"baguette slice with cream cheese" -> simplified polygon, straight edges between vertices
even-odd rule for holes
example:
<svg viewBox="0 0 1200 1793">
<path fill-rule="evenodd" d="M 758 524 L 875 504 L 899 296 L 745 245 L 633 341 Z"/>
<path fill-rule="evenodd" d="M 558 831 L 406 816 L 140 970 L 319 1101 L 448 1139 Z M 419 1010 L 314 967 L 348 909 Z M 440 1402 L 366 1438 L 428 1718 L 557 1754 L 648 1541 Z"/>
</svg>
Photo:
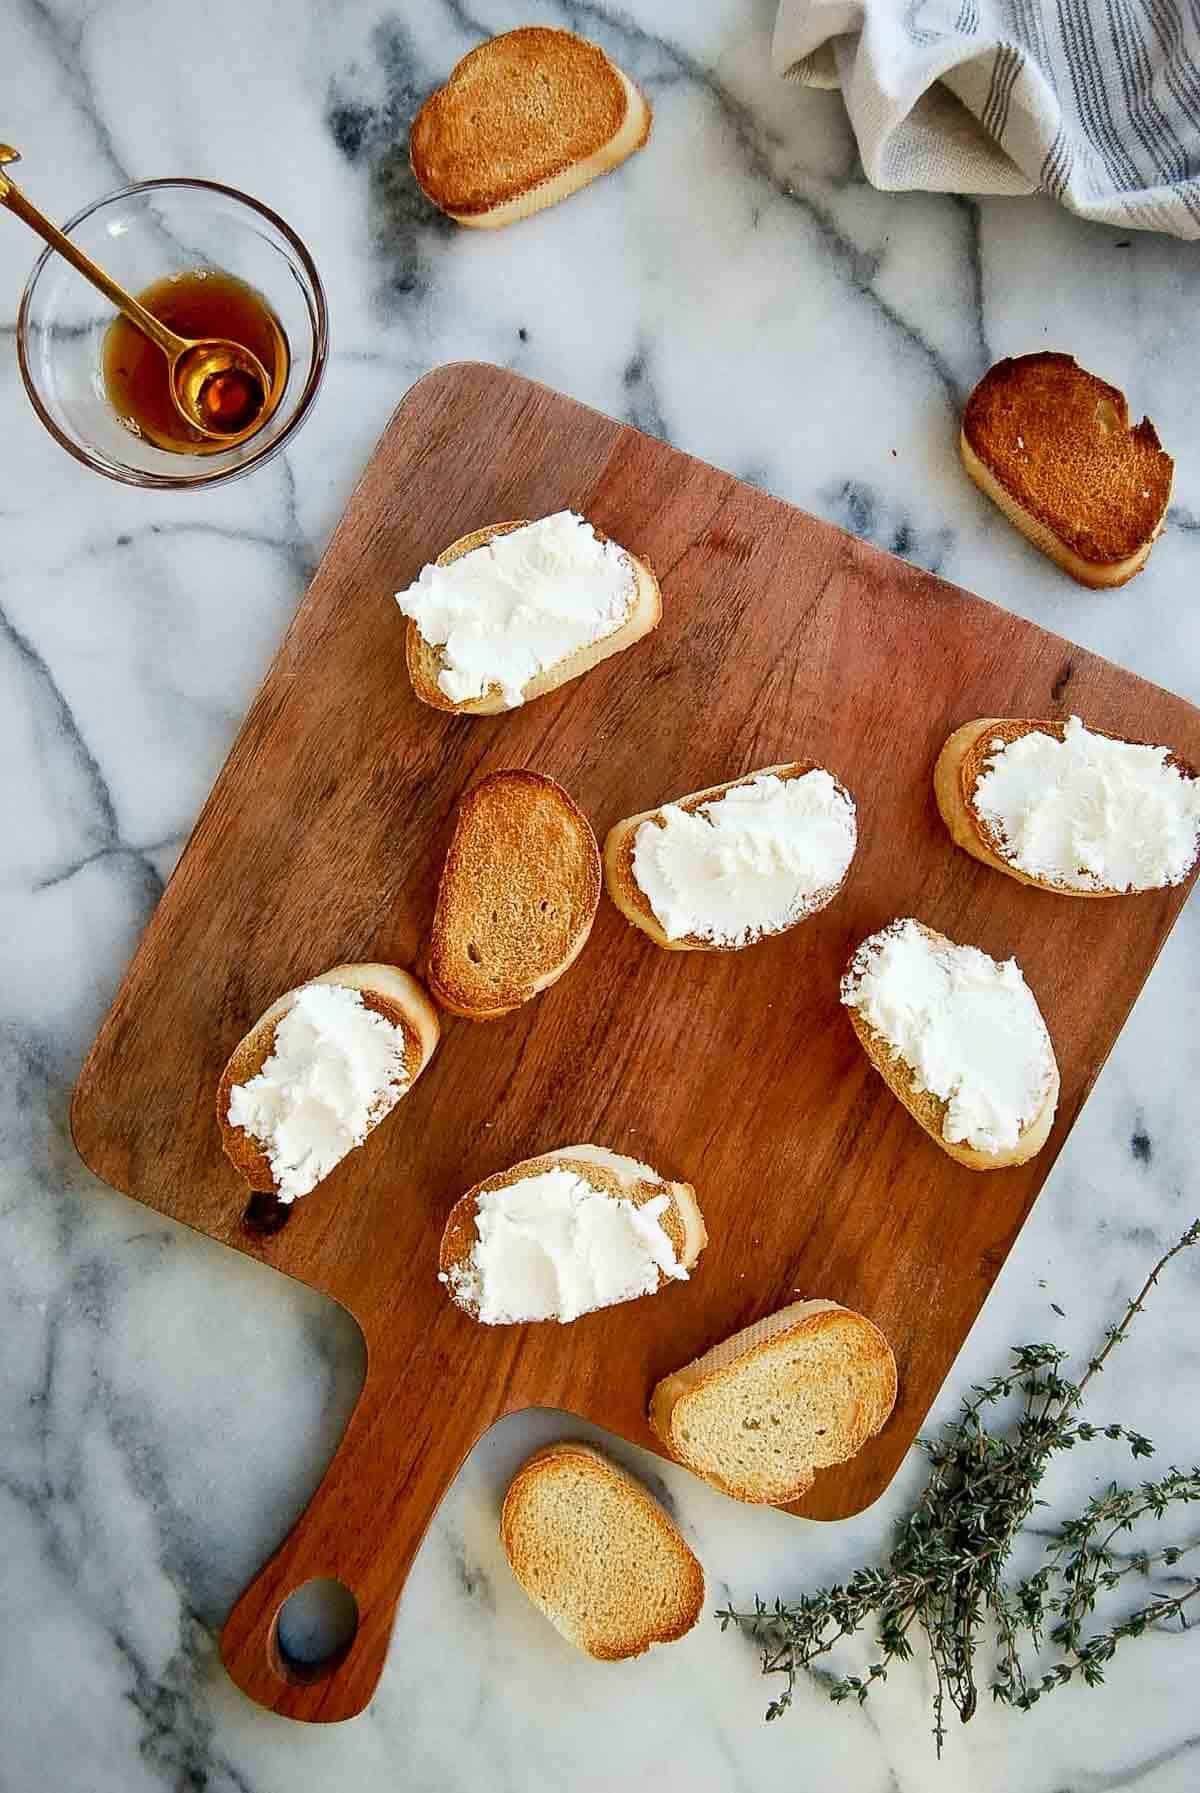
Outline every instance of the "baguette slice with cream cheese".
<svg viewBox="0 0 1200 1793">
<path fill-rule="evenodd" d="M 934 788 L 940 813 L 954 841 L 974 858 L 1022 883 L 1065 896 L 1092 898 L 1122 895 L 1129 889 L 1106 883 L 1082 867 L 1056 877 L 1034 874 L 1018 864 L 1004 837 L 976 806 L 976 792 L 1000 744 L 1005 749 L 1029 736 L 1043 735 L 1062 743 L 1069 725 L 1058 720 L 980 718 L 964 724 L 949 737 L 935 765 Z M 1175 786 L 1180 808 L 1190 810 L 1190 822 L 1179 818 L 1178 833 L 1185 838 L 1170 875 L 1132 886 L 1136 889 L 1152 889 L 1184 881 L 1200 853 L 1200 784 L 1192 767 L 1164 749 L 1147 749 L 1165 755 L 1161 775 L 1169 780 L 1172 769 L 1182 783 Z M 1093 857 L 1104 849 L 1103 831 L 1113 825 L 1112 802 L 1092 806 L 1086 822 Z M 1135 801 L 1122 807 L 1122 822 L 1144 834 L 1151 821 L 1146 803 Z M 1100 735 L 1122 746 L 1144 747 L 1116 736 Z"/>
<path fill-rule="evenodd" d="M 432 202 L 460 224 L 477 228 L 496 228 L 533 214 L 563 199 L 617 165 L 646 143 L 651 127 L 650 105 L 635 84 L 594 44 L 560 28 L 522 27 L 482 42 L 456 64 L 447 83 L 426 101 L 411 123 L 410 160 L 418 184 Z"/>
<path fill-rule="evenodd" d="M 513 1573 L 526 1594 L 568 1641 L 598 1660 L 614 1662 L 642 1654 L 653 1644 L 673 1642 L 691 1630 L 700 1617 L 705 1592 L 703 1569 L 667 1512 L 639 1481 L 592 1446 L 572 1440 L 553 1443 L 535 1452 L 520 1468 L 507 1491 L 501 1518 L 501 1541 Z"/>
<path fill-rule="evenodd" d="M 747 1327 L 658 1383 L 651 1399 L 649 1423 L 671 1456 L 736 1500 L 779 1506 L 798 1500 L 810 1489 L 818 1470 L 849 1460 L 884 1426 L 896 1401 L 896 1363 L 887 1339 L 871 1321 L 831 1300 L 801 1301 Z"/>
<path fill-rule="evenodd" d="M 873 1067 L 909 1113 L 950 1157 L 974 1170 L 994 1170 L 1022 1164 L 1037 1154 L 1049 1137 L 1057 1106 L 1060 1078 L 1049 1037 L 1034 998 L 1020 979 L 1029 1004 L 1027 1014 L 1030 1060 L 1035 1070 L 1043 1066 L 1042 1089 L 1008 1145 L 972 1144 L 970 1139 L 947 1138 L 948 1124 L 952 1132 L 951 1100 L 929 1089 L 891 1040 L 860 1012 L 863 976 L 880 948 L 903 930 L 915 929 L 929 949 L 954 954 L 975 949 L 964 949 L 923 923 L 900 919 L 863 942 L 851 960 L 842 984 L 842 998 L 857 1036 Z M 983 1022 L 977 1017 L 966 1031 L 977 1040 Z M 981 955 L 996 972 L 1004 969 Z"/>
<path fill-rule="evenodd" d="M 690 1184 L 666 1181 L 644 1163 L 604 1148 L 588 1144 L 568 1147 L 520 1163 L 477 1184 L 453 1206 L 445 1227 L 439 1253 L 439 1276 L 455 1303 L 473 1318 L 490 1324 L 514 1324 L 536 1319 L 563 1320 L 562 1292 L 567 1282 L 594 1269 L 594 1262 L 581 1262 L 569 1245 L 563 1248 L 564 1230 L 561 1216 L 541 1235 L 536 1224 L 526 1226 L 523 1245 L 509 1252 L 510 1262 L 521 1256 L 523 1277 L 531 1268 L 538 1287 L 516 1291 L 493 1280 L 490 1265 L 481 1262 L 480 1214 L 483 1197 L 530 1184 L 550 1173 L 562 1173 L 584 1185 L 582 1192 L 641 1209 L 652 1203 L 660 1204 L 658 1246 L 665 1262 L 657 1266 L 647 1259 L 643 1285 L 631 1292 L 583 1300 L 579 1310 L 568 1317 L 660 1290 L 671 1280 L 685 1279 L 707 1244 L 707 1233 L 694 1189 Z M 503 1299 L 510 1295 L 519 1302 L 527 1293 L 533 1296 L 522 1312 L 513 1312 Z"/>
<path fill-rule="evenodd" d="M 661 947 L 675 951 L 733 951 L 794 926 L 826 907 L 837 895 L 846 878 L 857 842 L 854 802 L 836 779 L 812 761 L 802 760 L 768 767 L 682 798 L 672 804 L 638 814 L 616 824 L 607 835 L 604 851 L 605 883 L 612 900 L 625 917 Z M 785 914 L 751 917 L 749 909 L 737 917 L 738 935 L 722 934 L 722 927 L 731 925 L 714 912 L 703 917 L 705 931 L 669 932 L 636 874 L 640 839 L 653 845 L 653 834 L 642 837 L 641 830 L 664 832 L 672 810 L 689 816 L 716 811 L 729 793 L 773 778 L 786 785 L 820 773 L 833 807 L 833 816 L 824 818 L 825 838 L 819 850 L 829 869 L 814 881 L 798 878 L 789 895 Z M 774 855 L 761 853 L 767 839 L 760 833 L 748 841 L 752 852 L 742 876 L 735 882 L 734 893 L 753 900 L 755 864 L 768 860 L 772 884 L 776 879 L 778 862 Z M 695 891 L 696 920 L 704 906 L 703 892 Z M 722 873 L 718 881 L 728 896 L 728 873 Z"/>
<path fill-rule="evenodd" d="M 217 1116 L 224 1152 L 253 1191 L 270 1192 L 285 1200 L 292 1199 L 284 1192 L 266 1142 L 230 1120 L 231 1092 L 250 1084 L 261 1073 L 275 1050 L 277 1031 L 303 990 L 315 986 L 330 985 L 359 993 L 363 1006 L 401 1033 L 405 1095 L 432 1057 L 439 1038 L 438 1014 L 419 982 L 402 968 L 375 962 L 339 965 L 282 995 L 269 1007 L 232 1052 L 220 1080 L 217 1095 Z M 371 1124 L 370 1131 L 396 1104 L 394 1094 Z"/>
<path fill-rule="evenodd" d="M 584 674 L 602 661 L 630 646 L 657 627 L 663 613 L 658 582 L 650 568 L 629 551 L 621 549 L 629 574 L 628 610 L 619 625 L 532 676 L 524 684 L 517 703 L 525 704 Z M 497 682 L 491 682 L 481 695 L 455 701 L 438 682 L 446 666 L 443 645 L 426 640 L 416 620 L 408 618 L 406 640 L 407 665 L 414 692 L 421 701 L 437 709 L 470 715 L 497 715 L 517 706 Z M 435 566 L 448 567 L 468 554 L 485 552 L 493 540 L 531 526 L 528 518 L 489 525 L 460 538 L 438 555 Z M 593 530 L 600 543 L 608 540 L 599 530 Z"/>
</svg>

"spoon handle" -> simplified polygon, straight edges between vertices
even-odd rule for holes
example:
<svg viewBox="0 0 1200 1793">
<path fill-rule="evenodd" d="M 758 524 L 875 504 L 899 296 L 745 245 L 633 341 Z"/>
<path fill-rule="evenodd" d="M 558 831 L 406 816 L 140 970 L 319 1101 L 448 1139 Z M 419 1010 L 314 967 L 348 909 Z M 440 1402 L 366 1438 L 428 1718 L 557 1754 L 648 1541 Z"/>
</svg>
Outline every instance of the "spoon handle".
<svg viewBox="0 0 1200 1793">
<path fill-rule="evenodd" d="M 25 196 L 9 177 L 0 170 L 0 205 L 4 205 L 24 222 L 103 294 L 170 358 L 177 356 L 187 344 L 122 288 L 67 236 L 50 222 Z"/>
</svg>

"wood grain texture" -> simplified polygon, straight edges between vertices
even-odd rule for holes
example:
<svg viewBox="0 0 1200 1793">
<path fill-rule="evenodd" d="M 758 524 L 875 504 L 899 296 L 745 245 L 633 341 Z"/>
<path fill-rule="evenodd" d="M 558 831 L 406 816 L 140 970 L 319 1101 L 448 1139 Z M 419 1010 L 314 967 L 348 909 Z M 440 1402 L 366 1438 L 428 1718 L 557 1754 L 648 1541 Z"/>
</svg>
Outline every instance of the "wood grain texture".
<svg viewBox="0 0 1200 1793">
<path fill-rule="evenodd" d="M 440 369 L 412 388 L 383 437 L 212 793 L 80 1077 L 71 1118 L 80 1155 L 105 1182 L 332 1295 L 358 1316 L 370 1349 L 366 1388 L 311 1507 L 233 1610 L 222 1639 L 225 1664 L 247 1694 L 285 1714 L 331 1721 L 360 1711 L 376 1685 L 404 1578 L 432 1514 L 474 1441 L 500 1415 L 532 1404 L 566 1409 L 654 1450 L 645 1409 L 654 1382 L 726 1335 L 802 1295 L 830 1297 L 869 1315 L 895 1346 L 901 1393 L 893 1419 L 852 1464 L 822 1473 L 798 1512 L 829 1520 L 857 1512 L 885 1488 L 936 1394 L 1186 896 L 1184 889 L 1089 905 L 1023 888 L 955 849 L 937 816 L 930 775 L 943 740 L 967 717 L 1080 713 L 1097 727 L 1170 745 L 1200 763 L 1200 713 L 1183 701 L 668 447 L 509 373 L 469 363 Z M 537 1001 L 487 1026 L 447 1018 L 441 1049 L 410 1096 L 275 1235 L 246 1230 L 246 1192 L 220 1151 L 212 1097 L 228 1051 L 276 994 L 337 962 L 375 959 L 418 967 L 457 797 L 488 770 L 529 765 L 565 784 L 601 836 L 620 818 L 757 767 L 801 758 L 829 766 L 858 800 L 861 844 L 845 888 L 827 910 L 788 933 L 738 954 L 667 954 L 630 926 L 606 899 L 577 966 Z M 449 542 L 486 521 L 575 507 L 653 566 L 664 587 L 664 620 L 654 636 L 523 711 L 481 720 L 441 715 L 414 701 L 405 673 L 405 625 L 391 597 Z M 983 1177 L 956 1164 L 922 1133 L 870 1067 L 838 1002 L 838 978 L 853 947 L 896 915 L 912 914 L 997 956 L 1017 955 L 1048 1022 L 1063 1076 L 1060 1110 L 1049 1146 L 1028 1166 Z M 435 1282 L 439 1239 L 450 1207 L 474 1182 L 523 1158 L 584 1139 L 636 1156 L 696 1186 L 712 1240 L 690 1283 L 567 1326 L 479 1329 Z M 361 1628 L 341 1663 L 313 1680 L 286 1671 L 273 1642 L 277 1610 L 293 1588 L 318 1575 L 338 1575 L 358 1598 Z"/>
</svg>

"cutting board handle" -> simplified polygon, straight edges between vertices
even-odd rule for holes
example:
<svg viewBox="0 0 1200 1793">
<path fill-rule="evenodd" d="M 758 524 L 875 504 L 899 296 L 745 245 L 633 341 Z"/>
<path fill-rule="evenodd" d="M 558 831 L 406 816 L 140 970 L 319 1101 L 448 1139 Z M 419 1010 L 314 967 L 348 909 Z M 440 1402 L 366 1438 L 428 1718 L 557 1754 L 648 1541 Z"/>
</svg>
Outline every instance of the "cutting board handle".
<svg viewBox="0 0 1200 1793">
<path fill-rule="evenodd" d="M 255 1702 L 286 1716 L 312 1722 L 336 1722 L 356 1716 L 368 1704 L 383 1671 L 400 1592 L 431 1518 L 479 1433 L 481 1425 L 451 1403 L 430 1402 L 429 1424 L 415 1423 L 411 1409 L 388 1416 L 389 1398 L 403 1377 L 370 1374 L 341 1443 L 314 1497 L 288 1536 L 237 1601 L 221 1631 L 221 1660 L 237 1686 Z M 326 1662 L 311 1666 L 286 1659 L 279 1642 L 279 1615 L 288 1598 L 314 1578 L 339 1580 L 358 1605 L 358 1628 L 348 1643 Z M 380 1462 L 388 1464 L 389 1486 L 379 1486 Z"/>
</svg>

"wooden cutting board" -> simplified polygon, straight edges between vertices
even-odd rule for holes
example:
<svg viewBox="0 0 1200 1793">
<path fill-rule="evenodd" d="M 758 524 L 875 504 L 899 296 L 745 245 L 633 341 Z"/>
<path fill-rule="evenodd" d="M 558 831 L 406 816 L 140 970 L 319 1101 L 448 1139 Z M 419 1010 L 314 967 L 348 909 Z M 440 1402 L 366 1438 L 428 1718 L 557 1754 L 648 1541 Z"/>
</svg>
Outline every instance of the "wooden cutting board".
<svg viewBox="0 0 1200 1793">
<path fill-rule="evenodd" d="M 437 370 L 412 389 L 392 419 L 256 700 L 83 1069 L 71 1114 L 79 1154 L 106 1183 L 333 1296 L 355 1313 L 369 1344 L 366 1386 L 323 1484 L 291 1534 L 234 1608 L 221 1641 L 229 1673 L 252 1698 L 297 1718 L 342 1720 L 364 1707 L 380 1675 L 399 1593 L 430 1518 L 474 1442 L 500 1415 L 536 1404 L 578 1414 L 652 1450 L 645 1405 L 654 1381 L 736 1329 L 802 1295 L 834 1297 L 877 1320 L 896 1348 L 901 1394 L 891 1422 L 852 1464 L 822 1473 L 798 1512 L 828 1520 L 856 1513 L 884 1490 L 926 1414 L 1187 895 L 1184 890 L 1087 903 L 1041 894 L 987 869 L 950 845 L 930 793 L 934 756 L 953 727 L 975 715 L 1082 716 L 1110 732 L 1167 743 L 1200 764 L 1200 713 L 1184 701 L 669 447 L 504 370 L 464 363 Z M 213 1098 L 227 1053 L 275 995 L 337 962 L 376 959 L 418 968 L 456 799 L 488 770 L 530 765 L 564 782 L 602 835 L 619 818 L 758 767 L 805 756 L 832 768 L 858 799 L 861 845 L 845 890 L 829 909 L 787 934 L 736 955 L 661 952 L 603 900 L 589 944 L 565 979 L 519 1013 L 482 1026 L 447 1017 L 440 1050 L 410 1097 L 275 1233 L 252 1230 L 246 1192 L 220 1151 Z M 446 717 L 415 702 L 404 669 L 404 625 L 391 596 L 453 539 L 482 524 L 574 507 L 655 566 L 665 610 L 656 635 L 525 710 L 492 720 Z M 924 1135 L 869 1068 L 838 1001 L 838 978 L 854 945 L 895 916 L 910 914 L 1022 966 L 1047 1020 L 1062 1072 L 1062 1097 L 1051 1143 L 1030 1165 L 985 1176 L 958 1166 Z M 435 1279 L 438 1241 L 450 1206 L 476 1180 L 527 1156 L 586 1139 L 632 1154 L 696 1185 L 712 1241 L 690 1283 L 566 1326 L 482 1329 L 452 1305 Z M 275 1639 L 276 1614 L 290 1592 L 317 1576 L 340 1577 L 359 1602 L 359 1631 L 340 1661 L 307 1675 L 282 1662 Z M 1137 604 L 1136 590 L 1096 602 Z"/>
</svg>

